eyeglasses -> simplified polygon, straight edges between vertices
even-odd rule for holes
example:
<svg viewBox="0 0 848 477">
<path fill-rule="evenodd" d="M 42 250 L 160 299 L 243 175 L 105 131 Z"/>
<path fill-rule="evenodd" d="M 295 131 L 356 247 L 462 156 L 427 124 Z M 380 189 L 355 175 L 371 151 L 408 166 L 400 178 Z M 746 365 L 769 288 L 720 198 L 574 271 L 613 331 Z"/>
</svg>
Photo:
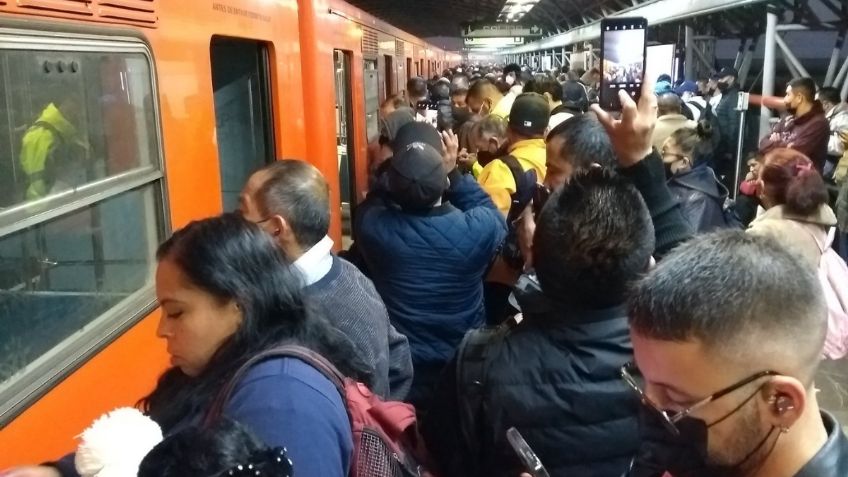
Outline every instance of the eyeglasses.
<svg viewBox="0 0 848 477">
<path fill-rule="evenodd" d="M 774 371 L 763 371 L 750 376 L 699 401 L 687 408 L 678 412 L 670 413 L 663 409 L 648 397 L 640 384 L 641 374 L 636 367 L 634 363 L 628 363 L 621 367 L 620 373 L 623 379 L 640 397 L 643 403 L 652 409 L 660 415 L 667 430 L 674 435 L 681 434 L 675 424 L 693 412 L 720 398 L 729 394 L 759 379 L 769 376 L 778 376 L 781 374 Z"/>
</svg>

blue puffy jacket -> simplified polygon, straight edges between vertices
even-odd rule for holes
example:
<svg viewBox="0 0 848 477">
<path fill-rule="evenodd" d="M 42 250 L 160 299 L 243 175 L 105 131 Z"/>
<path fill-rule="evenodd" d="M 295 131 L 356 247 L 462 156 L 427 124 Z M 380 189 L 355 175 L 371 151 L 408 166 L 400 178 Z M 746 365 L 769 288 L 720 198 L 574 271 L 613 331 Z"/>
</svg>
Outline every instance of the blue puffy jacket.
<svg viewBox="0 0 848 477">
<path fill-rule="evenodd" d="M 489 196 L 470 175 L 461 175 L 456 172 L 451 175 L 451 184 L 443 204 L 423 213 L 414 213 L 401 210 L 381 191 L 370 194 L 357 210 L 355 228 L 358 246 L 395 327 L 408 338 L 414 367 L 443 365 L 452 357 L 466 331 L 484 322 L 483 277 L 506 234 L 505 221 Z"/>
</svg>

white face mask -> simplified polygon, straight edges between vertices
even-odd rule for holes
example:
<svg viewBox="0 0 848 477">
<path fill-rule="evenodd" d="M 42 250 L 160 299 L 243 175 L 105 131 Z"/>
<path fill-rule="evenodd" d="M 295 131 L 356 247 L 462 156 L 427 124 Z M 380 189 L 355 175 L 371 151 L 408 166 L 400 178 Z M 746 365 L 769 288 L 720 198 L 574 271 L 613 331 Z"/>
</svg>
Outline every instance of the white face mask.
<svg viewBox="0 0 848 477">
<path fill-rule="evenodd" d="M 505 76 L 505 81 L 508 85 L 512 86 L 515 82 L 515 78 L 512 74 Z"/>
</svg>

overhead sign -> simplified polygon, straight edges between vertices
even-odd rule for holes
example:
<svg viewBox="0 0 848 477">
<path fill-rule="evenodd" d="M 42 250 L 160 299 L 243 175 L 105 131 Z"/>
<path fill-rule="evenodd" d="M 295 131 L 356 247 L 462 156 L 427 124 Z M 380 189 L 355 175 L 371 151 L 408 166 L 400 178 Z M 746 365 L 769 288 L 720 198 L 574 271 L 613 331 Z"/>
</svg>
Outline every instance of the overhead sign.
<svg viewBox="0 0 848 477">
<path fill-rule="evenodd" d="M 522 37 L 497 37 L 475 38 L 470 38 L 466 37 L 464 40 L 464 46 L 469 47 L 483 47 L 498 48 L 519 46 L 525 44 L 525 39 Z"/>
<path fill-rule="evenodd" d="M 504 37 L 542 37 L 542 29 L 537 26 L 525 26 L 505 23 L 503 24 L 477 25 L 472 25 L 465 28 L 463 35 L 466 38 L 481 38 Z"/>
</svg>

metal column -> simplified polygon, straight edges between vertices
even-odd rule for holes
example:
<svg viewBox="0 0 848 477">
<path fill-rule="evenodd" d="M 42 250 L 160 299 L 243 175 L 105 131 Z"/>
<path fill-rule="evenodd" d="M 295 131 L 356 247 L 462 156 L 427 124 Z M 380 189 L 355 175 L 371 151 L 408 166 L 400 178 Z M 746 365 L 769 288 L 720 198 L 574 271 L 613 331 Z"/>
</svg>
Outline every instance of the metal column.
<svg viewBox="0 0 848 477">
<path fill-rule="evenodd" d="M 684 72 L 685 79 L 695 81 L 696 71 L 694 61 L 694 51 L 695 47 L 694 34 L 694 27 L 687 25 L 685 28 L 685 49 Z"/>
<path fill-rule="evenodd" d="M 843 47 L 846 35 L 846 30 L 842 29 L 839 33 L 833 50 L 825 79 L 824 86 L 830 86 L 834 84 L 834 76 L 836 73 L 840 54 Z"/>
<path fill-rule="evenodd" d="M 778 16 L 777 15 L 777 8 L 769 6 L 767 12 L 767 23 L 765 35 L 765 47 L 763 67 L 763 83 L 762 92 L 763 96 L 774 96 L 774 90 L 776 63 L 776 44 Z M 771 111 L 766 105 L 761 105 L 761 112 L 759 130 L 759 137 L 762 137 L 770 132 L 771 128 L 770 125 Z"/>
<path fill-rule="evenodd" d="M 787 61 L 801 76 L 806 77 L 810 77 L 810 75 L 782 38 L 780 35 L 775 35 L 775 40 L 777 44 L 781 49 L 784 56 Z"/>
</svg>

